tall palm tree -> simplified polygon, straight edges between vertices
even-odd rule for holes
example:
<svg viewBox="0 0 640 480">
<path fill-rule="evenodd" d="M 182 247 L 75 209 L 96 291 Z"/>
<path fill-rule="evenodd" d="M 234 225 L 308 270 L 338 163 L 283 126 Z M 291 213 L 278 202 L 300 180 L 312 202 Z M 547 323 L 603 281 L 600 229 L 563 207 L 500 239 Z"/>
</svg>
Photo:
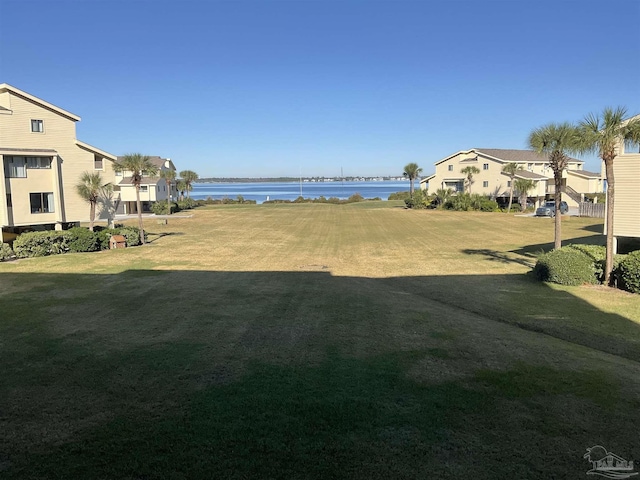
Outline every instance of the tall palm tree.
<svg viewBox="0 0 640 480">
<path fill-rule="evenodd" d="M 135 188 L 136 196 L 136 202 L 139 226 L 141 243 L 145 244 L 141 205 L 140 198 L 140 187 L 143 176 L 155 176 L 158 171 L 157 167 L 152 164 L 149 157 L 138 153 L 126 154 L 121 161 L 115 162 L 113 165 L 114 170 L 118 172 L 126 172 L 129 174 L 131 181 Z"/>
<path fill-rule="evenodd" d="M 473 176 L 480 173 L 480 171 L 477 167 L 473 166 L 470 165 L 462 169 L 461 172 L 462 174 L 466 175 L 469 191 L 468 193 L 471 193 L 471 186 L 473 182 Z"/>
<path fill-rule="evenodd" d="M 515 163 L 509 163 L 504 165 L 502 169 L 502 173 L 506 174 L 510 180 L 510 194 L 508 208 L 508 214 L 512 206 L 513 197 L 514 189 L 514 184 L 515 176 L 518 170 L 522 170 L 524 168 L 521 166 L 519 166 Z"/>
<path fill-rule="evenodd" d="M 422 172 L 424 170 L 415 163 L 410 163 L 404 166 L 403 176 L 408 178 L 410 182 L 410 195 L 413 195 L 414 191 L 414 181 Z"/>
<path fill-rule="evenodd" d="M 189 193 L 192 189 L 192 185 L 199 177 L 197 173 L 193 171 L 189 170 L 184 170 L 180 172 L 180 176 L 185 183 L 188 198 L 190 197 Z"/>
<path fill-rule="evenodd" d="M 176 178 L 176 171 L 172 169 L 167 169 L 165 170 L 161 170 L 159 176 L 165 180 L 167 187 L 167 205 L 168 209 L 167 211 L 170 216 L 171 212 L 171 191 L 172 183 Z"/>
<path fill-rule="evenodd" d="M 513 181 L 515 189 L 518 193 L 521 211 L 525 211 L 528 197 L 528 192 L 536 186 L 533 180 L 520 178 Z"/>
<path fill-rule="evenodd" d="M 79 181 L 75 186 L 76 191 L 81 198 L 90 204 L 90 231 L 94 231 L 94 225 L 96 210 L 96 205 L 98 202 L 101 192 L 104 187 L 102 178 L 99 172 L 85 172 L 81 176 Z"/>
<path fill-rule="evenodd" d="M 568 164 L 570 158 L 567 153 L 578 152 L 578 140 L 579 140 L 577 128 L 569 123 L 565 122 L 560 124 L 552 123 L 545 125 L 534 130 L 530 133 L 528 141 L 531 148 L 537 152 L 548 156 L 549 162 L 554 174 L 554 178 L 555 188 L 554 197 L 556 208 L 556 214 L 554 220 L 554 248 L 557 249 L 561 248 L 561 226 L 560 205 L 562 197 L 562 175 Z"/>
<path fill-rule="evenodd" d="M 614 220 L 615 182 L 613 164 L 618 152 L 619 143 L 626 140 L 640 142 L 640 117 L 625 121 L 626 109 L 622 107 L 612 108 L 606 107 L 601 115 L 589 114 L 579 124 L 580 151 L 597 153 L 604 163 L 607 183 L 606 230 L 606 259 L 604 283 L 609 285 L 613 268 L 613 245 L 614 237 L 613 232 Z"/>
</svg>

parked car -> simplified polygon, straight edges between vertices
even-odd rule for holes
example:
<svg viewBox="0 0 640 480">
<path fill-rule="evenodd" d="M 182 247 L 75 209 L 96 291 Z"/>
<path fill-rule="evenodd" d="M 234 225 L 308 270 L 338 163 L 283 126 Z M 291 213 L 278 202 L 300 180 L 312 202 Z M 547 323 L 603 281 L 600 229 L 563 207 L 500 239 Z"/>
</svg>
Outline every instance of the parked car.
<svg viewBox="0 0 640 480">
<path fill-rule="evenodd" d="M 554 217 L 556 214 L 556 208 L 555 201 L 547 201 L 544 205 L 536 209 L 535 216 L 543 216 Z M 566 214 L 569 209 L 568 205 L 565 201 L 561 201 L 560 206 L 560 214 Z"/>
</svg>

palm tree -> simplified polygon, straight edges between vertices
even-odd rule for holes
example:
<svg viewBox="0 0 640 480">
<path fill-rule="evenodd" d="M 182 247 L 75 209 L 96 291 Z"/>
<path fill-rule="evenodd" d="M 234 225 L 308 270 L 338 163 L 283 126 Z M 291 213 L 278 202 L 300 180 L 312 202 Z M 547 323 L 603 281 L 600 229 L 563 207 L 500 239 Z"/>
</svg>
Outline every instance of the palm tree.
<svg viewBox="0 0 640 480">
<path fill-rule="evenodd" d="M 604 163 L 607 183 L 606 234 L 606 259 L 604 283 L 609 285 L 613 266 L 613 241 L 615 180 L 614 176 L 613 163 L 618 151 L 618 146 L 621 141 L 640 141 L 640 118 L 625 121 L 626 109 L 622 107 L 612 108 L 607 107 L 601 115 L 588 114 L 579 126 L 580 151 L 597 153 Z"/>
<path fill-rule="evenodd" d="M 122 160 L 114 163 L 113 167 L 116 172 L 128 172 L 130 176 L 131 182 L 134 185 L 136 194 L 136 202 L 139 225 L 141 243 L 145 244 L 142 216 L 142 211 L 140 199 L 140 187 L 143 176 L 155 176 L 158 170 L 156 166 L 151 163 L 150 158 L 139 153 L 135 153 L 125 155 Z"/>
<path fill-rule="evenodd" d="M 96 205 L 99 199 L 101 191 L 104 187 L 102 178 L 99 172 L 95 172 L 93 173 L 85 171 L 81 176 L 79 181 L 75 186 L 76 191 L 81 198 L 90 204 L 90 231 L 94 231 L 94 224 L 96 209 Z"/>
<path fill-rule="evenodd" d="M 504 165 L 502 169 L 502 173 L 506 174 L 510 180 L 510 194 L 508 208 L 508 214 L 512 206 L 513 195 L 514 191 L 514 184 L 515 176 L 518 170 L 522 170 L 524 168 L 521 166 L 519 166 L 515 163 L 509 163 Z"/>
<path fill-rule="evenodd" d="M 514 189 L 518 192 L 521 211 L 525 211 L 527 202 L 528 194 L 529 190 L 530 190 L 536 186 L 533 180 L 520 178 L 515 180 L 514 181 Z"/>
<path fill-rule="evenodd" d="M 413 195 L 414 191 L 414 181 L 422 172 L 424 170 L 415 163 L 410 163 L 404 166 L 403 176 L 408 178 L 410 182 L 410 195 Z"/>
<path fill-rule="evenodd" d="M 189 193 L 192 189 L 192 183 L 199 178 L 198 174 L 196 172 L 189 170 L 185 170 L 180 172 L 180 176 L 185 183 L 187 193 L 187 197 L 189 197 Z"/>
<path fill-rule="evenodd" d="M 186 182 L 182 179 L 178 179 L 176 183 L 176 188 L 179 193 L 179 200 L 182 201 L 184 200 L 184 193 L 187 187 L 186 186 Z"/>
<path fill-rule="evenodd" d="M 448 188 L 447 189 L 441 188 L 436 191 L 435 196 L 435 200 L 438 208 L 440 208 L 451 198 L 452 194 L 452 190 Z"/>
<path fill-rule="evenodd" d="M 462 174 L 466 175 L 468 184 L 469 192 L 470 194 L 471 192 L 471 186 L 473 182 L 473 176 L 480 173 L 480 171 L 477 167 L 473 166 L 470 165 L 462 169 L 461 172 Z"/>
<path fill-rule="evenodd" d="M 160 178 L 163 178 L 165 180 L 167 187 L 167 205 L 168 209 L 167 211 L 170 216 L 171 212 L 171 191 L 172 183 L 176 178 L 176 171 L 172 169 L 165 170 L 160 170 Z"/>
<path fill-rule="evenodd" d="M 545 154 L 549 157 L 549 162 L 554 174 L 555 191 L 554 196 L 556 208 L 556 213 L 554 221 L 554 248 L 557 249 L 561 248 L 561 216 L 559 215 L 562 192 L 562 175 L 568 164 L 570 158 L 566 152 L 578 152 L 578 135 L 576 127 L 566 122 L 561 124 L 551 123 L 533 130 L 529 136 L 528 142 L 531 148 L 541 154 Z"/>
</svg>

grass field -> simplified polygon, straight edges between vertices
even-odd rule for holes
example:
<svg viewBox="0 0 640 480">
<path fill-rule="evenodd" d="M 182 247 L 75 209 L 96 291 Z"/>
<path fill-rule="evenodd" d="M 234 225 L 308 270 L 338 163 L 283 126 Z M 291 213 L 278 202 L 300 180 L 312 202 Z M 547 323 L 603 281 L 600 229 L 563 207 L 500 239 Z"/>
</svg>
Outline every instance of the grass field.
<svg viewBox="0 0 640 480">
<path fill-rule="evenodd" d="M 560 287 L 536 283 L 528 273 L 537 253 L 553 246 L 553 220 L 486 213 L 405 210 L 392 201 L 346 205 L 237 205 L 195 210 L 192 218 L 172 218 L 166 226 L 147 221 L 151 243 L 146 247 L 0 263 L 0 478 L 163 479 L 452 478 L 494 479 L 584 478 L 591 465 L 582 457 L 588 447 L 598 444 L 628 460 L 640 460 L 640 296 L 601 287 Z M 565 242 L 603 244 L 599 221 L 570 217 L 562 222 Z"/>
</svg>

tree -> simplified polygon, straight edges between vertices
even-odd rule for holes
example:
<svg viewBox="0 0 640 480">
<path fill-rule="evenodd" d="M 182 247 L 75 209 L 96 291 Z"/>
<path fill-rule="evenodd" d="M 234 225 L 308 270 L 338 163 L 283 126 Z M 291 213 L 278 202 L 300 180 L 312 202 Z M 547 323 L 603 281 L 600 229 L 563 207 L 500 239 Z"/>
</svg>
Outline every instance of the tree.
<svg viewBox="0 0 640 480">
<path fill-rule="evenodd" d="M 514 187 L 515 176 L 518 170 L 522 170 L 524 168 L 521 166 L 519 166 L 515 163 L 509 163 L 503 166 L 502 172 L 509 176 L 510 182 L 510 194 L 508 208 L 508 214 L 512 206 Z"/>
<path fill-rule="evenodd" d="M 98 202 L 101 191 L 104 187 L 102 178 L 99 172 L 85 172 L 81 176 L 79 181 L 75 186 L 76 191 L 81 198 L 90 204 L 90 231 L 94 231 L 94 225 L 96 209 L 96 205 Z"/>
<path fill-rule="evenodd" d="M 514 188 L 518 193 L 521 211 L 525 211 L 527 202 L 528 194 L 529 190 L 535 187 L 535 183 L 533 180 L 521 178 L 514 180 Z"/>
<path fill-rule="evenodd" d="M 163 178 L 165 180 L 167 187 L 167 205 L 168 209 L 167 211 L 170 216 L 171 212 L 171 191 L 172 183 L 176 178 L 176 171 L 172 169 L 165 170 L 160 170 L 160 178 Z"/>
<path fill-rule="evenodd" d="M 604 163 L 607 183 L 606 230 L 606 258 L 604 284 L 610 284 L 613 267 L 613 244 L 614 238 L 613 234 L 614 218 L 615 182 L 613 167 L 614 160 L 617 156 L 619 143 L 627 140 L 631 141 L 640 142 L 640 117 L 625 121 L 626 109 L 622 107 L 612 108 L 604 108 L 602 115 L 588 114 L 579 125 L 579 151 L 597 153 Z"/>
<path fill-rule="evenodd" d="M 192 189 L 192 185 L 199 177 L 197 173 L 193 171 L 189 170 L 185 170 L 180 172 L 180 176 L 184 182 L 186 187 L 185 189 L 187 192 L 187 197 L 189 197 L 189 193 Z"/>
<path fill-rule="evenodd" d="M 136 202 L 140 235 L 141 243 L 145 244 L 142 216 L 142 211 L 140 199 L 140 186 L 144 175 L 153 176 L 157 175 L 158 170 L 156 166 L 151 163 L 150 158 L 139 153 L 134 153 L 125 155 L 122 160 L 113 164 L 114 170 L 118 172 L 128 172 L 132 184 L 134 185 L 136 194 Z"/>
<path fill-rule="evenodd" d="M 578 152 L 578 133 L 576 127 L 566 122 L 561 124 L 551 123 L 538 128 L 532 131 L 528 140 L 530 147 L 540 154 L 547 154 L 550 166 L 553 171 L 555 188 L 554 197 L 556 208 L 556 213 L 554 221 L 554 248 L 557 249 L 561 248 L 561 226 L 560 205 L 562 198 L 562 175 L 568 164 L 570 158 L 567 152 Z"/>
<path fill-rule="evenodd" d="M 404 166 L 403 176 L 408 178 L 410 182 L 410 195 L 413 195 L 414 189 L 414 181 L 422 172 L 424 170 L 415 163 L 410 163 Z"/>
<path fill-rule="evenodd" d="M 182 179 L 178 179 L 176 183 L 176 188 L 179 193 L 179 200 L 182 201 L 184 200 L 184 193 L 187 187 L 186 186 L 186 182 Z"/>
<path fill-rule="evenodd" d="M 466 175 L 469 192 L 467 193 L 471 193 L 471 186 L 473 182 L 473 176 L 480 173 L 480 171 L 477 167 L 473 166 L 470 165 L 462 169 L 461 172 L 462 174 Z"/>
</svg>

